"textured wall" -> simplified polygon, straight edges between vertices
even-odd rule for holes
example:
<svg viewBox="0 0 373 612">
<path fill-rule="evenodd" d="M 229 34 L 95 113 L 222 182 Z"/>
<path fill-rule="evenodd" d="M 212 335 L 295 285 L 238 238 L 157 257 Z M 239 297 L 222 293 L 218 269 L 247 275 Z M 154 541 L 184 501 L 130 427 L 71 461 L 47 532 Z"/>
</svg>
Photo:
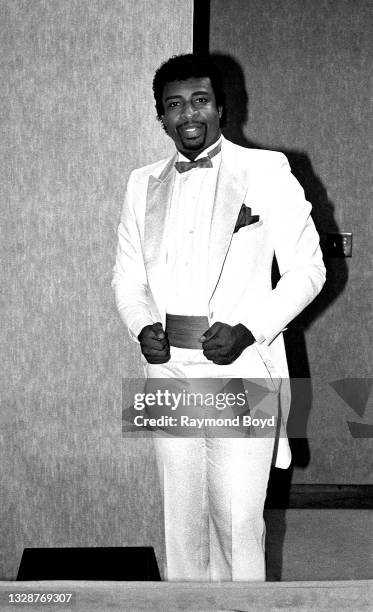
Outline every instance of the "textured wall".
<svg viewBox="0 0 373 612">
<path fill-rule="evenodd" d="M 17 0 L 2 0 L 0 7 L 1 39 L 1 212 L 3 235 L 1 241 L 2 366 L 1 371 L 1 547 L 0 579 L 15 577 L 23 546 L 161 545 L 159 495 L 146 495 L 154 485 L 154 469 L 151 451 L 146 444 L 121 438 L 121 377 L 124 371 L 138 373 L 138 362 L 114 307 L 110 283 L 116 243 L 116 230 L 128 171 L 163 156 L 171 148 L 156 121 L 151 89 L 152 74 L 159 63 L 173 54 L 192 49 L 192 1 L 177 3 L 168 0 Z"/>
<path fill-rule="evenodd" d="M 210 50 L 218 54 L 228 85 L 228 122 L 226 134 L 240 144 L 281 150 L 287 154 L 294 172 L 301 181 L 314 208 L 313 214 L 323 242 L 327 231 L 352 231 L 354 235 L 353 259 L 327 259 L 328 278 L 324 293 L 288 332 L 287 345 L 293 376 L 313 376 L 313 396 L 299 393 L 296 408 L 309 438 L 309 448 L 297 442 L 299 467 L 293 476 L 297 482 L 370 482 L 372 470 L 372 440 L 351 439 L 346 420 L 373 424 L 373 396 L 360 417 L 328 386 L 328 382 L 344 378 L 363 378 L 371 375 L 372 353 L 372 238 L 372 72 L 373 38 L 372 3 L 368 0 L 248 0 L 211 0 Z M 356 403 L 359 392 L 362 407 L 368 394 L 369 383 L 358 383 L 352 399 Z"/>
</svg>

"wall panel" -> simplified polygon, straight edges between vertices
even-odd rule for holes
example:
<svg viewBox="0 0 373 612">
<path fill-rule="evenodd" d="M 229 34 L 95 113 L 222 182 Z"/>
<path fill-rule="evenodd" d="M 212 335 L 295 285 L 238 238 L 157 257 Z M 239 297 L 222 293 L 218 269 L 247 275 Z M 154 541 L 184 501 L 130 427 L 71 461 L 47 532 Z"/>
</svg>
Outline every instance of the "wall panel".
<svg viewBox="0 0 373 612">
<path fill-rule="evenodd" d="M 355 421 L 364 425 L 373 424 L 373 394 L 365 401 L 364 414 L 355 412 L 351 405 L 359 406 L 358 396 L 369 395 L 372 358 L 372 199 L 371 180 L 372 158 L 372 28 L 372 3 L 367 0 L 245 0 L 211 0 L 210 48 L 224 67 L 225 80 L 228 86 L 228 119 L 226 135 L 244 146 L 281 150 L 287 154 L 294 173 L 300 179 L 313 206 L 313 215 L 324 245 L 327 231 L 353 231 L 353 255 L 352 259 L 327 259 L 327 283 L 322 294 L 288 331 L 287 346 L 293 377 L 312 376 L 312 388 L 298 396 L 295 408 L 309 443 L 296 442 L 295 482 L 370 483 L 372 470 L 372 439 L 352 439 L 346 421 Z M 349 405 L 329 386 L 330 382 L 346 378 L 358 379 Z"/>
<path fill-rule="evenodd" d="M 116 313 L 110 283 L 116 243 L 116 229 L 129 170 L 164 156 L 172 149 L 156 120 L 151 85 L 154 69 L 171 55 L 192 50 L 192 1 L 176 3 L 166 0 L 3 0 L 0 5 L 1 41 L 1 213 L 3 234 L 1 241 L 2 306 L 1 431 L 1 546 L 0 579 L 15 577 L 23 546 L 156 545 L 161 560 L 161 509 L 155 483 L 152 451 L 149 444 L 121 438 L 121 378 L 124 373 L 139 375 L 139 360 Z"/>
</svg>

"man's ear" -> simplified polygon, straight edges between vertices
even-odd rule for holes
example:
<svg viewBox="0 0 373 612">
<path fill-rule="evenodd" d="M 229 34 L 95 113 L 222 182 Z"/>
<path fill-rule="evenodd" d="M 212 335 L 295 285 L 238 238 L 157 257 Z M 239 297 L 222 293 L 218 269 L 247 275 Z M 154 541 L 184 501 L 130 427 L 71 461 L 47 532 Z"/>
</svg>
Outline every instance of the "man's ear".
<svg viewBox="0 0 373 612">
<path fill-rule="evenodd" d="M 223 111 L 223 106 L 218 106 L 218 114 L 220 119 L 222 119 Z"/>
</svg>

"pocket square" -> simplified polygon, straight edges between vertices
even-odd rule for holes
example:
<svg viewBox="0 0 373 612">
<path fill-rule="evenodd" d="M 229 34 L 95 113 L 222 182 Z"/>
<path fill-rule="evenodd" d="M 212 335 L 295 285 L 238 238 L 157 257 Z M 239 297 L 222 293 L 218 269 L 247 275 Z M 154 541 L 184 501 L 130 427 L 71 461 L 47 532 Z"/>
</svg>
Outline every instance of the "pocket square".
<svg viewBox="0 0 373 612">
<path fill-rule="evenodd" d="M 250 225 L 255 223 L 259 221 L 260 217 L 259 215 L 251 215 L 251 207 L 249 207 L 244 204 L 242 204 L 237 220 L 234 230 L 234 233 L 238 232 L 242 228 Z"/>
</svg>

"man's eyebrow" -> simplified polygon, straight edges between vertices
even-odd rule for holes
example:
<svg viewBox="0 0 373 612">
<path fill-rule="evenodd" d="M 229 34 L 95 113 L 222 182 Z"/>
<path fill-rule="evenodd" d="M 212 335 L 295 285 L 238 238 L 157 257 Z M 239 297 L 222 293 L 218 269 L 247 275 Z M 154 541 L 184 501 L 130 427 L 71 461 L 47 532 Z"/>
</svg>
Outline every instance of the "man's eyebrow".
<svg viewBox="0 0 373 612">
<path fill-rule="evenodd" d="M 178 98 L 182 98 L 183 96 L 175 94 L 176 95 L 171 95 L 166 97 L 165 100 L 166 101 L 172 99 Z"/>
<path fill-rule="evenodd" d="M 209 92 L 205 90 L 200 90 L 202 91 L 197 91 L 192 93 L 192 96 L 199 95 L 203 95 L 208 96 L 209 94 Z M 165 99 L 165 101 L 167 101 L 171 99 L 179 98 L 183 98 L 183 96 L 179 94 L 176 94 L 168 96 Z"/>
</svg>

